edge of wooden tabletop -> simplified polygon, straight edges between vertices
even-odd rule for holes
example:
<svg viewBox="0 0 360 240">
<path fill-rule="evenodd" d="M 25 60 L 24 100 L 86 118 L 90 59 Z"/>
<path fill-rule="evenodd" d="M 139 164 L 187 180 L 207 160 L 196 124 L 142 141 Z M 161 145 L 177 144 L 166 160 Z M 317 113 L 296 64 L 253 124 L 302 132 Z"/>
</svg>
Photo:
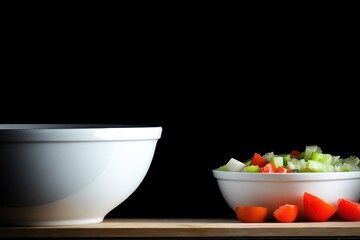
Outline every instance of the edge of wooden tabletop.
<svg viewBox="0 0 360 240">
<path fill-rule="evenodd" d="M 84 238 L 88 237 L 95 238 L 130 238 L 139 237 L 143 238 L 150 237 L 272 237 L 327 236 L 360 236 L 360 221 L 343 221 L 311 222 L 277 223 L 279 222 L 253 223 L 242 223 L 235 219 L 134 219 L 109 218 L 100 223 L 91 224 L 60 226 L 32 227 L 0 227 L 0 238 Z"/>
</svg>

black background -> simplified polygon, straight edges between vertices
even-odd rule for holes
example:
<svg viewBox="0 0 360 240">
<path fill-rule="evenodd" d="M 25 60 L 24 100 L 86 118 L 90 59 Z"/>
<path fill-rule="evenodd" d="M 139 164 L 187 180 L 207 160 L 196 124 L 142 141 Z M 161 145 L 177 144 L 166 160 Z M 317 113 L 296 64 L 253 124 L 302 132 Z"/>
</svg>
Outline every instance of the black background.
<svg viewBox="0 0 360 240">
<path fill-rule="evenodd" d="M 272 151 L 281 153 L 295 149 L 304 149 L 306 145 L 317 144 L 326 152 L 343 155 L 360 155 L 358 120 L 358 94 L 356 81 L 359 77 L 354 37 L 341 26 L 328 23 L 312 29 L 305 27 L 311 25 L 295 21 L 285 25 L 263 21 L 252 26 L 232 15 L 225 19 L 201 19 L 185 22 L 186 16 L 178 14 L 179 18 L 169 22 L 168 17 L 135 23 L 136 19 L 108 18 L 101 21 L 82 20 L 64 23 L 64 18 L 45 24 L 42 18 L 30 23 L 23 20 L 10 29 L 3 46 L 2 69 L 1 106 L 0 123 L 82 123 L 149 124 L 163 126 L 163 133 L 158 143 L 152 164 L 142 184 L 126 201 L 109 213 L 106 217 L 163 218 L 199 218 L 218 217 L 235 218 L 234 214 L 222 198 L 211 170 L 225 163 L 231 158 L 246 159 L 256 152 L 264 153 Z"/>
</svg>

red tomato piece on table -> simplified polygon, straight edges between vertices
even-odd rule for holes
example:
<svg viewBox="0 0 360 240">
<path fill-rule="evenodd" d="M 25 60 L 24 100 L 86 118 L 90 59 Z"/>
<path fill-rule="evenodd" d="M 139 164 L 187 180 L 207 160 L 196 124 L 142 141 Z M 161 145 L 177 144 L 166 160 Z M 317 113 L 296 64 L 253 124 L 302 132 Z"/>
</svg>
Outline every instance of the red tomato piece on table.
<svg viewBox="0 0 360 240">
<path fill-rule="evenodd" d="M 265 222 L 266 220 L 267 215 L 268 211 L 268 208 L 259 206 L 240 206 L 236 207 L 236 214 L 239 221 L 246 223 L 256 223 Z"/>
<path fill-rule="evenodd" d="M 305 214 L 310 220 L 318 222 L 322 222 L 326 221 L 335 214 L 337 208 L 331 204 L 316 196 L 307 192 L 304 192 L 303 198 L 303 202 L 304 212 Z"/>
<path fill-rule="evenodd" d="M 254 155 L 251 161 L 250 165 L 258 165 L 256 166 L 262 167 L 266 165 L 269 161 L 265 158 L 263 157 L 258 153 L 254 153 Z"/>
<path fill-rule="evenodd" d="M 296 219 L 298 215 L 298 206 L 296 205 L 288 204 L 284 204 L 286 205 L 282 205 L 276 209 L 273 213 L 274 216 L 279 222 L 286 223 L 294 222 Z"/>
<path fill-rule="evenodd" d="M 338 200 L 337 207 L 338 215 L 343 219 L 349 221 L 360 221 L 360 203 L 349 199 L 339 198 Z"/>
</svg>

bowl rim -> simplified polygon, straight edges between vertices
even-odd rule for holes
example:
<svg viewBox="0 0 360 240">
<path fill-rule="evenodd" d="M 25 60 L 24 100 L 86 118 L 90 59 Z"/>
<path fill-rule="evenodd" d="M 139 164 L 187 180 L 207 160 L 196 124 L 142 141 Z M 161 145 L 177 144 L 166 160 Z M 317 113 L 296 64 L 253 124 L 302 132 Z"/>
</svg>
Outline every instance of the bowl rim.
<svg viewBox="0 0 360 240">
<path fill-rule="evenodd" d="M 214 177 L 218 180 L 243 181 L 275 181 L 279 182 L 288 181 L 302 181 L 300 182 L 309 181 L 332 181 L 354 179 L 360 179 L 360 171 L 340 172 L 313 172 L 291 173 L 259 173 L 239 172 L 221 171 L 223 170 L 213 169 L 212 172 Z"/>
<path fill-rule="evenodd" d="M 106 128 L 139 128 L 156 127 L 160 127 L 160 125 L 146 124 L 116 124 L 84 123 L 16 123 L 12 124 L 6 123 L 1 123 L 0 126 L 0 131 L 19 130 L 25 130 L 48 129 L 83 129 Z"/>
<path fill-rule="evenodd" d="M 162 127 L 157 125 L 124 124 L 0 124 L 0 142 L 32 142 L 77 141 L 105 141 L 128 140 L 156 140 L 160 138 L 162 133 Z"/>
</svg>

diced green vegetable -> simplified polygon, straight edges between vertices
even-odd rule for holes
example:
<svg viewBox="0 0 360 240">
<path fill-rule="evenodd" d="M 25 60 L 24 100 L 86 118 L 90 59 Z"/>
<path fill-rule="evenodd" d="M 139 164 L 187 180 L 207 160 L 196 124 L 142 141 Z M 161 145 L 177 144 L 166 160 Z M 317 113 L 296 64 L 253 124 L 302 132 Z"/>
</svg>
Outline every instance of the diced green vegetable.
<svg viewBox="0 0 360 240">
<path fill-rule="evenodd" d="M 312 160 L 308 160 L 307 163 L 307 168 L 311 170 L 311 171 L 318 172 L 325 172 L 329 171 L 329 169 L 328 165 L 322 163 L 317 161 Z"/>
<path fill-rule="evenodd" d="M 299 159 L 304 159 L 305 157 L 305 151 L 301 151 L 303 152 L 300 152 L 299 157 Z"/>
<path fill-rule="evenodd" d="M 275 157 L 271 158 L 270 162 L 273 162 L 276 168 L 284 166 L 283 161 L 283 157 L 281 156 L 273 156 Z"/>
<path fill-rule="evenodd" d="M 250 166 L 246 166 L 245 169 L 246 172 L 259 172 L 259 166 L 255 165 L 248 165 Z"/>
<path fill-rule="evenodd" d="M 290 154 L 287 154 L 283 156 L 283 166 L 287 166 L 287 164 L 290 160 L 291 162 L 291 159 Z"/>
<path fill-rule="evenodd" d="M 316 152 L 312 152 L 311 156 L 311 160 L 317 161 L 322 163 L 326 165 L 330 165 L 332 161 L 332 156 L 329 154 L 322 153 Z"/>
<path fill-rule="evenodd" d="M 221 166 L 218 168 L 218 170 L 223 171 L 229 171 L 228 167 L 225 165 Z"/>
<path fill-rule="evenodd" d="M 242 171 L 246 166 L 245 164 L 240 161 L 237 160 L 233 158 L 231 158 L 227 163 L 225 166 L 226 166 L 229 171 L 233 171 L 238 172 Z"/>
<path fill-rule="evenodd" d="M 321 148 L 316 145 L 308 145 L 310 146 L 306 146 L 305 150 L 305 154 L 304 158 L 306 161 L 311 159 L 311 156 L 313 152 L 315 152 L 322 153 L 322 152 Z"/>
<path fill-rule="evenodd" d="M 265 154 L 261 157 L 263 157 L 269 161 L 275 156 L 274 152 L 269 152 Z"/>
</svg>

